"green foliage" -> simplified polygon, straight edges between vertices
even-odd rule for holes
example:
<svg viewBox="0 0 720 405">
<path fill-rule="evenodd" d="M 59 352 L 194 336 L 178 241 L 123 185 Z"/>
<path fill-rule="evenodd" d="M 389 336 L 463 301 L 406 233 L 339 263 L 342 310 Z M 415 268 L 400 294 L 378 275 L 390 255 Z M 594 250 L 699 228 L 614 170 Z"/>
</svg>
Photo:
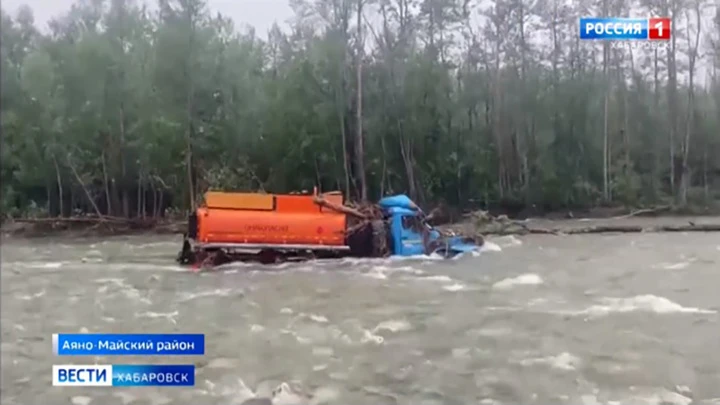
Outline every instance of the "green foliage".
<svg viewBox="0 0 720 405">
<path fill-rule="evenodd" d="M 362 83 L 357 81 L 356 2 L 345 0 L 295 0 L 298 19 L 287 34 L 275 26 L 266 39 L 235 30 L 231 21 L 208 10 L 203 0 L 159 0 L 159 13 L 152 14 L 131 0 L 79 1 L 69 13 L 51 22 L 51 33 L 39 34 L 27 7 L 14 16 L 2 13 L 1 67 L 2 81 L 2 214 L 28 213 L 31 206 L 46 208 L 49 215 L 70 215 L 75 210 L 121 216 L 160 215 L 168 208 L 186 210 L 207 189 L 262 189 L 274 192 L 308 190 L 317 184 L 324 190 L 348 190 L 355 198 L 365 186 L 373 199 L 387 193 L 404 192 L 423 202 L 443 200 L 457 206 L 506 204 L 552 208 L 591 206 L 603 203 L 650 204 L 681 194 L 682 151 L 688 146 L 688 201 L 717 198 L 720 188 L 720 22 L 702 29 L 705 47 L 698 71 L 687 72 L 684 59 L 690 45 L 685 38 L 678 38 L 678 86 L 668 80 L 668 52 L 614 49 L 603 66 L 601 46 L 581 44 L 575 39 L 576 17 L 594 12 L 593 2 L 558 8 L 534 1 L 494 0 L 493 7 L 480 9 L 474 1 L 438 0 L 387 0 L 367 3 L 364 12 L 373 25 L 363 30 Z M 363 136 L 367 185 L 361 184 L 354 161 L 357 136 Z M 691 72 L 696 77 L 692 105 L 682 84 Z M 363 134 L 357 134 L 357 92 L 361 90 Z M 677 17 L 678 28 L 695 20 Z M 490 18 L 478 27 L 478 14 Z M 621 7 L 641 7 L 631 1 Z"/>
</svg>

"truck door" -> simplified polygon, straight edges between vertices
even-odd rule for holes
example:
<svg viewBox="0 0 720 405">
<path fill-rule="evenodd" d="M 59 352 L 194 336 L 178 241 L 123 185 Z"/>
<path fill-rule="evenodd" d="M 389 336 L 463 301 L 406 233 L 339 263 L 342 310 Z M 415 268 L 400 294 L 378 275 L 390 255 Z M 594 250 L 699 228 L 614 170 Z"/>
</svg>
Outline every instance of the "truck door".
<svg viewBox="0 0 720 405">
<path fill-rule="evenodd" d="M 406 256 L 421 255 L 425 253 L 425 251 L 422 234 L 424 226 L 419 216 L 412 214 L 402 215 L 401 222 L 401 233 L 400 237 L 401 245 L 401 249 L 397 249 L 399 255 Z"/>
</svg>

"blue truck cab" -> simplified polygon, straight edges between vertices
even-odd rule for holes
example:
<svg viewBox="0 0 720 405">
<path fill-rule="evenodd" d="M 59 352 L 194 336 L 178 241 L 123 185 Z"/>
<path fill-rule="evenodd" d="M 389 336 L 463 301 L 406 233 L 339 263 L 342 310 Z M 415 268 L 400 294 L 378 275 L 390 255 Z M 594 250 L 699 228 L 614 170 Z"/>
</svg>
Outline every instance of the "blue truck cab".
<svg viewBox="0 0 720 405">
<path fill-rule="evenodd" d="M 445 257 L 452 257 L 459 254 L 478 250 L 479 246 L 473 242 L 469 242 L 464 238 L 455 236 L 449 237 L 444 236 L 425 221 L 422 211 L 405 195 L 387 196 L 379 201 L 380 206 L 389 220 L 389 238 L 392 255 L 399 256 L 410 256 L 438 254 Z"/>
</svg>

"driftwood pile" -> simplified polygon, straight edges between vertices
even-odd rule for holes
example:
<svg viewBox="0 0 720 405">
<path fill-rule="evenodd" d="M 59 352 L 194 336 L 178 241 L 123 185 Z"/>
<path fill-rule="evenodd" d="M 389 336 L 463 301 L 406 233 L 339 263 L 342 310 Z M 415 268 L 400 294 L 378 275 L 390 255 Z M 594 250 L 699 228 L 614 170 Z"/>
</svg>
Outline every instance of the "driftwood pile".
<svg viewBox="0 0 720 405">
<path fill-rule="evenodd" d="M 372 257 L 384 257 L 391 254 L 387 241 L 387 220 L 380 206 L 370 203 L 347 203 L 343 205 L 334 204 L 319 195 L 314 198 L 315 203 L 323 207 L 346 214 L 349 220 L 346 236 L 351 238 L 358 232 L 362 230 L 371 232 L 373 249 Z M 475 232 L 457 232 L 456 230 L 436 228 L 441 237 L 437 239 L 430 238 L 429 229 L 421 223 L 417 223 L 418 227 L 415 231 L 421 234 L 426 253 L 430 254 L 445 245 L 448 237 L 458 236 L 462 237 L 465 243 L 473 243 L 479 246 L 484 243 L 483 237 Z M 445 216 L 445 209 L 441 206 L 426 214 L 417 206 L 413 206 L 412 208 L 418 211 L 424 222 L 433 224 L 433 220 L 442 220 Z"/>
<path fill-rule="evenodd" d="M 3 230 L 13 233 L 41 234 L 54 231 L 77 231 L 90 234 L 117 234 L 141 231 L 148 231 L 168 233 L 181 233 L 187 228 L 187 221 L 175 220 L 170 220 L 162 218 L 127 218 L 108 216 L 87 215 L 83 216 L 48 218 L 23 218 L 11 219 L 2 224 Z"/>
<path fill-rule="evenodd" d="M 350 219 L 347 234 L 351 235 L 368 226 L 375 221 L 381 221 L 386 222 L 382 209 L 379 205 L 372 203 L 365 203 L 349 202 L 344 205 L 335 204 L 326 200 L 321 194 L 314 198 L 314 202 L 323 207 L 339 212 L 345 213 Z M 472 231 L 444 228 L 437 228 L 441 235 L 445 237 L 456 236 L 461 236 L 481 246 L 483 242 L 482 235 Z M 448 218 L 445 207 L 440 205 L 425 215 L 419 206 L 412 207 L 419 211 L 423 217 L 424 221 L 434 225 L 441 223 Z"/>
<path fill-rule="evenodd" d="M 314 202 L 318 205 L 324 208 L 330 209 L 334 211 L 346 214 L 350 220 L 347 232 L 350 235 L 369 225 L 372 221 L 379 220 L 384 220 L 382 210 L 378 205 L 370 203 L 358 203 L 350 202 L 345 205 L 341 205 L 330 202 L 321 195 L 314 196 Z"/>
</svg>

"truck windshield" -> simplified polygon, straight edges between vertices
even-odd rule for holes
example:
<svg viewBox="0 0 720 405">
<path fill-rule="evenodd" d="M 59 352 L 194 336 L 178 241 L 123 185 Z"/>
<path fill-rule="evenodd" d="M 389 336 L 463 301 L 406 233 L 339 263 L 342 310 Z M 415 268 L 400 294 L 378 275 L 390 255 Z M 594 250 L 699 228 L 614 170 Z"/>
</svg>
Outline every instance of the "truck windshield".
<svg viewBox="0 0 720 405">
<path fill-rule="evenodd" d="M 404 229 L 409 230 L 416 232 L 422 232 L 423 228 L 424 228 L 422 222 L 418 216 L 412 215 L 406 215 L 402 217 L 402 225 Z"/>
<path fill-rule="evenodd" d="M 404 229 L 412 231 L 418 233 L 423 233 L 424 231 L 433 230 L 432 226 L 423 220 L 420 216 L 416 215 L 407 215 L 402 217 L 402 225 Z"/>
</svg>

